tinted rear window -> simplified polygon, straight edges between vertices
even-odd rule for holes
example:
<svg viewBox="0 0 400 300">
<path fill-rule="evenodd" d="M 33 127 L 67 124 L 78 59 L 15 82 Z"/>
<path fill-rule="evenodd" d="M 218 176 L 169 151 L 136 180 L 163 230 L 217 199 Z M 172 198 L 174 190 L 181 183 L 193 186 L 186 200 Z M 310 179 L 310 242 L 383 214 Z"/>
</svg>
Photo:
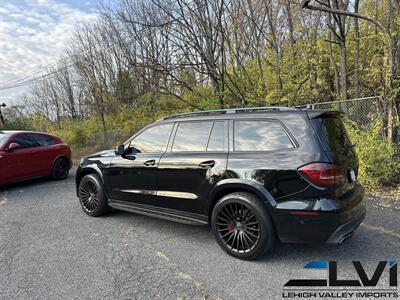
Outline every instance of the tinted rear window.
<svg viewBox="0 0 400 300">
<path fill-rule="evenodd" d="M 37 143 L 41 146 L 47 146 L 55 144 L 55 140 L 50 136 L 45 135 L 41 134 L 35 134 L 33 138 L 34 138 Z"/>
<path fill-rule="evenodd" d="M 284 129 L 279 123 L 273 121 L 256 120 L 252 121 L 234 121 L 234 151 L 269 151 L 286 149 L 294 147 Z"/>
<path fill-rule="evenodd" d="M 321 118 L 315 118 L 311 120 L 311 121 L 318 136 L 325 151 L 339 153 L 343 152 L 353 145 L 351 142 L 341 118 L 335 117 L 325 117 Z"/>
</svg>

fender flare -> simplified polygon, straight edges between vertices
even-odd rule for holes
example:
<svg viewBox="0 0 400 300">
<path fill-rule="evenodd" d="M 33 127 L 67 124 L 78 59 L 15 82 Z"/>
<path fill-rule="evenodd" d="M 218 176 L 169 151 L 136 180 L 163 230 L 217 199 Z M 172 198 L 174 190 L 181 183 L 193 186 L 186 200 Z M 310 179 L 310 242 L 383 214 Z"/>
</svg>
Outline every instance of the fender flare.
<svg viewBox="0 0 400 300">
<path fill-rule="evenodd" d="M 210 192 L 207 198 L 206 209 L 206 215 L 210 210 L 211 206 L 215 204 L 216 200 L 215 198 L 218 194 L 220 192 L 224 190 L 235 189 L 252 192 L 258 196 L 266 205 L 267 209 L 271 212 L 277 205 L 276 201 L 268 190 L 261 184 L 257 182 L 250 180 L 234 178 L 235 179 L 225 179 L 218 182 L 213 188 Z"/>
<path fill-rule="evenodd" d="M 53 159 L 52 167 L 53 165 L 54 167 L 55 162 L 59 159 L 61 158 L 65 158 L 68 162 L 70 166 L 71 164 L 71 159 L 66 155 L 62 153 L 58 155 Z"/>
<path fill-rule="evenodd" d="M 76 188 L 76 193 L 78 196 L 78 190 L 79 184 L 81 180 L 85 175 L 90 174 L 94 174 L 98 175 L 104 187 L 104 180 L 103 175 L 101 171 L 96 164 L 92 164 L 84 167 L 78 167 L 75 178 Z"/>
</svg>

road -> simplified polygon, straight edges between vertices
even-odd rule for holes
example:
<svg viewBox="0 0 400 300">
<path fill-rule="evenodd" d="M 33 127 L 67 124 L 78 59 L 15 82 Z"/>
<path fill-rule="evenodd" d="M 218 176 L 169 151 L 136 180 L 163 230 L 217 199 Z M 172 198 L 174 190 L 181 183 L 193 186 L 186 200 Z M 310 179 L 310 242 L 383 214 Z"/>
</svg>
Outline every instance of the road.
<svg viewBox="0 0 400 300">
<path fill-rule="evenodd" d="M 105 217 L 91 218 L 83 213 L 74 194 L 74 178 L 72 173 L 67 180 L 59 182 L 43 179 L 12 185 L 0 190 L 0 299 L 200 299 L 278 299 L 282 297 L 283 286 L 288 280 L 299 276 L 306 261 L 321 259 L 338 261 L 341 278 L 355 277 L 354 267 L 349 262 L 353 260 L 361 261 L 367 272 L 371 275 L 379 260 L 400 259 L 400 210 L 380 207 L 372 199 L 368 200 L 368 215 L 364 223 L 350 240 L 339 246 L 317 245 L 286 245 L 278 244 L 270 255 L 258 261 L 248 262 L 235 259 L 221 251 L 208 228 L 184 225 L 129 213 L 115 211 Z"/>
</svg>

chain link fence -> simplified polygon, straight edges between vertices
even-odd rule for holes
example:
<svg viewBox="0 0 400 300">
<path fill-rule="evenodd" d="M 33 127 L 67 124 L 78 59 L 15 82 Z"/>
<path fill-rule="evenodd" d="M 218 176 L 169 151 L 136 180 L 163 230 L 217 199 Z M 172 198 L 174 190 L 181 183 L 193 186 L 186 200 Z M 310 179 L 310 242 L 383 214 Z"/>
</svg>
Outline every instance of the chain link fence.
<svg viewBox="0 0 400 300">
<path fill-rule="evenodd" d="M 297 108 L 320 109 L 327 110 L 331 110 L 342 111 L 347 119 L 353 122 L 361 127 L 369 127 L 375 124 L 378 120 L 382 120 L 386 117 L 384 112 L 385 110 L 384 104 L 380 97 L 368 97 L 364 98 L 352 99 L 347 100 L 316 103 L 313 103 L 302 106 L 298 106 Z"/>
<path fill-rule="evenodd" d="M 101 132 L 97 132 L 93 134 L 86 139 L 86 143 L 85 147 L 89 149 L 98 150 L 112 149 L 126 141 L 128 138 L 140 130 L 144 126 L 138 126 L 133 128 L 129 132 L 126 130 L 117 130 Z"/>
<path fill-rule="evenodd" d="M 333 101 L 329 102 L 313 103 L 301 106 L 297 106 L 296 108 L 318 109 L 342 111 L 346 120 L 350 121 L 352 125 L 357 127 L 362 130 L 368 130 L 379 122 L 381 127 L 381 133 L 383 138 L 387 137 L 388 111 L 388 105 L 381 97 L 377 96 L 375 97 L 371 97 L 352 99 L 341 101 Z M 400 145 L 400 131 L 397 125 L 393 127 L 393 142 L 398 145 Z"/>
</svg>

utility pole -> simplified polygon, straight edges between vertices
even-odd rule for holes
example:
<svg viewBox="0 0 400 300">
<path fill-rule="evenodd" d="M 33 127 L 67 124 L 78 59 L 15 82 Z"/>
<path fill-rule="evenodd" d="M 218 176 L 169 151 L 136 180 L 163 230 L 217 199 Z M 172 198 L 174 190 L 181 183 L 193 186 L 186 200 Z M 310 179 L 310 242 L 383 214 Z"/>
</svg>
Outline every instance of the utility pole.
<svg viewBox="0 0 400 300">
<path fill-rule="evenodd" d="M 338 15 L 342 15 L 365 20 L 374 24 L 383 32 L 385 41 L 385 57 L 384 59 L 386 75 L 384 95 L 388 105 L 387 136 L 390 142 L 393 142 L 393 129 L 395 121 L 394 119 L 395 97 L 394 91 L 397 89 L 397 82 L 394 58 L 394 48 L 390 30 L 384 26 L 377 20 L 371 17 L 359 13 L 333 8 L 326 4 L 321 3 L 320 0 L 302 0 L 300 4 L 301 8 L 316 11 L 320 11 Z M 319 4 L 318 6 L 310 4 L 313 1 Z"/>
<path fill-rule="evenodd" d="M 5 103 L 2 103 L 0 106 L 0 129 L 2 129 L 3 128 L 5 123 L 4 118 L 2 113 L 1 108 L 3 108 L 7 106 Z"/>
</svg>

